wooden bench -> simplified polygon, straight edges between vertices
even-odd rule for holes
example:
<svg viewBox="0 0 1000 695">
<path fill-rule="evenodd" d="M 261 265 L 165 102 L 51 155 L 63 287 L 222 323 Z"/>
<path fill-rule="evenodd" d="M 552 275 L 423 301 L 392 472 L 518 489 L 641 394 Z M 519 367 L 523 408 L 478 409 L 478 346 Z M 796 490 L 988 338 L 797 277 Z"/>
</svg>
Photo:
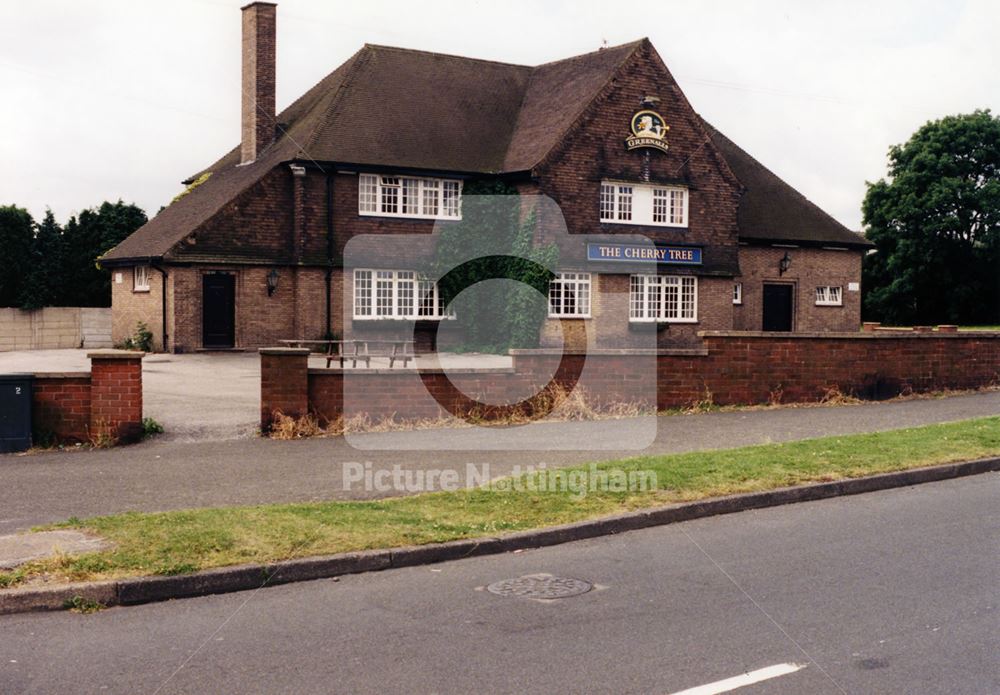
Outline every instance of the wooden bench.
<svg viewBox="0 0 1000 695">
<path fill-rule="evenodd" d="M 339 361 L 339 366 L 343 369 L 345 361 L 350 360 L 354 369 L 359 362 L 370 368 L 373 354 L 371 348 L 376 347 L 375 356 L 388 356 L 390 369 L 399 361 L 405 368 L 415 357 L 413 350 L 413 341 L 407 340 L 302 340 L 289 339 L 277 341 L 284 347 L 304 347 L 326 358 L 327 369 L 334 360 Z M 387 348 L 383 354 L 378 348 Z"/>
<path fill-rule="evenodd" d="M 374 354 L 389 358 L 389 368 L 393 367 L 396 361 L 400 361 L 403 367 L 407 366 L 409 362 L 415 358 L 413 350 L 413 341 L 407 340 L 355 340 L 357 346 L 355 350 L 356 354 L 363 355 L 370 358 L 372 346 L 385 349 L 385 352 L 379 351 Z"/>
</svg>

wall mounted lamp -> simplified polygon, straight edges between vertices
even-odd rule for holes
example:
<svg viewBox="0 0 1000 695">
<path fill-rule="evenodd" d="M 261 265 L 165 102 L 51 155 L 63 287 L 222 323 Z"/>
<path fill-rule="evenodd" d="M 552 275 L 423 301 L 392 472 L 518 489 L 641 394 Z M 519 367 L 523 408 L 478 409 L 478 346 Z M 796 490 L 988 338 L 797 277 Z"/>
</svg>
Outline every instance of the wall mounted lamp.
<svg viewBox="0 0 1000 695">
<path fill-rule="evenodd" d="M 791 258 L 787 250 L 784 255 L 779 262 L 779 276 L 783 276 L 785 272 L 787 272 L 790 267 L 791 263 Z"/>
</svg>

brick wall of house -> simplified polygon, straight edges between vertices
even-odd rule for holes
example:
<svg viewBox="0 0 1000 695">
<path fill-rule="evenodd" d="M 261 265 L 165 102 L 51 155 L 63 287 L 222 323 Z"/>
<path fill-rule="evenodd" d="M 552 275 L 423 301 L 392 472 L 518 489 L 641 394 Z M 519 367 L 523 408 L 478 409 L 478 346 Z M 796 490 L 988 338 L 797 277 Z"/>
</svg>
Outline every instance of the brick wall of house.
<svg viewBox="0 0 1000 695">
<path fill-rule="evenodd" d="M 704 349 L 655 356 L 655 397 L 658 409 L 682 407 L 706 400 L 721 405 L 818 401 L 833 390 L 867 399 L 888 398 L 902 393 L 952 389 L 969 389 L 1000 384 L 1000 333 L 918 333 L 786 334 L 711 332 L 704 334 Z M 303 357 L 262 356 L 262 374 L 269 386 L 262 386 L 262 424 L 266 425 L 272 412 L 292 405 L 299 410 L 305 395 L 309 410 L 327 422 L 345 414 L 414 419 L 438 417 L 446 411 L 471 407 L 468 398 L 482 398 L 494 403 L 509 402 L 525 397 L 525 387 L 539 387 L 554 373 L 556 380 L 572 382 L 571 376 L 586 367 L 586 389 L 589 396 L 610 403 L 617 399 L 634 400 L 635 382 L 651 378 L 648 362 L 621 351 L 607 350 L 589 354 L 561 355 L 553 351 L 515 351 L 514 369 L 468 370 L 448 374 L 439 370 L 309 370 Z M 299 384 L 291 393 L 287 384 Z M 429 394 L 438 394 L 441 404 Z"/>
<path fill-rule="evenodd" d="M 142 419 L 143 415 L 141 353 L 115 350 L 89 352 L 92 368 L 90 372 L 54 373 L 35 373 L 33 382 L 32 423 L 34 441 L 38 444 L 69 443 L 96 441 L 106 436 L 123 443 L 137 441 L 142 435 Z"/>
<path fill-rule="evenodd" d="M 733 323 L 732 281 L 726 278 L 702 277 L 698 279 L 697 321 L 693 323 L 637 323 L 629 321 L 629 275 L 592 274 L 591 319 L 547 319 L 543 324 L 540 344 L 544 347 L 558 347 L 564 345 L 569 349 L 578 350 L 598 348 L 669 348 L 695 345 L 700 342 L 698 332 L 709 330 L 729 330 Z"/>
<path fill-rule="evenodd" d="M 620 72 L 620 76 L 608 85 L 545 164 L 537 172 L 538 189 L 558 203 L 570 234 L 641 234 L 660 242 L 701 244 L 734 248 L 737 244 L 737 212 L 739 185 L 715 148 L 707 138 L 699 120 L 666 67 L 648 45 L 634 54 Z M 672 228 L 599 223 L 599 195 L 601 179 L 673 183 L 690 186 L 688 228 Z M 629 135 L 630 122 L 642 99 L 651 94 L 662 99 L 657 108 L 670 128 L 668 133 L 669 151 L 665 153 L 651 150 L 625 151 L 624 140 Z"/>
<path fill-rule="evenodd" d="M 321 339 L 325 336 L 326 285 L 324 268 L 293 266 L 278 267 L 278 287 L 272 296 L 267 294 L 267 274 L 276 266 L 239 266 L 205 265 L 170 269 L 175 289 L 174 296 L 178 297 L 174 314 L 174 331 L 171 348 L 182 353 L 203 348 L 202 276 L 211 273 L 227 273 L 235 276 L 236 347 L 254 347 L 264 345 L 277 345 L 283 339 Z M 340 296 L 334 288 L 333 318 L 338 318 Z"/>
<path fill-rule="evenodd" d="M 762 246 L 742 246 L 740 252 L 740 265 L 741 275 L 733 280 L 742 283 L 743 300 L 741 305 L 734 306 L 734 329 L 739 330 L 756 331 L 762 329 L 762 296 L 764 283 L 779 283 L 792 284 L 794 309 L 793 330 L 804 332 L 826 331 L 839 332 L 859 330 L 861 320 L 861 292 L 848 290 L 849 283 L 857 283 L 860 289 L 862 252 L 803 248 L 781 248 Z M 815 288 L 820 285 L 842 286 L 843 306 L 838 307 L 815 305 Z M 779 274 L 779 263 L 787 251 L 791 261 L 789 268 L 784 274 Z"/>
<path fill-rule="evenodd" d="M 164 290 L 164 280 L 162 274 L 150 268 L 149 277 L 149 291 L 135 291 L 134 286 L 134 269 L 130 266 L 114 268 L 111 272 L 112 276 L 112 341 L 116 346 L 135 334 L 138 322 L 144 323 L 153 334 L 154 350 L 163 350 L 162 294 Z M 121 273 L 122 283 L 117 282 L 117 273 Z"/>
</svg>

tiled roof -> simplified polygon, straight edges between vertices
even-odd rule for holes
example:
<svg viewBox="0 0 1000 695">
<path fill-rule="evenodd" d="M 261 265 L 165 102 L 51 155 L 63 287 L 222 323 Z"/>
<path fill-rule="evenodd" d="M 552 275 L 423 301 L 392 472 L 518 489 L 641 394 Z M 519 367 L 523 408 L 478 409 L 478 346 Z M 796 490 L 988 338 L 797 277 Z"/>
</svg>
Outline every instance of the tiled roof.
<svg viewBox="0 0 1000 695">
<path fill-rule="evenodd" d="M 277 138 L 254 163 L 239 167 L 239 146 L 187 181 L 211 171 L 212 175 L 194 190 L 167 207 L 139 230 L 105 255 L 107 261 L 161 257 L 279 163 L 297 160 L 481 174 L 527 171 L 540 164 L 564 136 L 552 123 L 573 123 L 631 55 L 649 41 L 643 40 L 533 67 L 368 44 L 277 116 Z M 717 131 L 707 126 L 715 142 L 747 190 L 740 211 L 740 233 L 776 239 L 805 234 L 836 244 L 859 239 L 781 181 Z"/>
<path fill-rule="evenodd" d="M 850 230 L 810 201 L 712 126 L 703 120 L 706 131 L 744 187 L 738 211 L 739 239 L 746 241 L 761 241 L 771 243 L 803 243 L 854 248 L 875 246 L 860 234 Z"/>
</svg>

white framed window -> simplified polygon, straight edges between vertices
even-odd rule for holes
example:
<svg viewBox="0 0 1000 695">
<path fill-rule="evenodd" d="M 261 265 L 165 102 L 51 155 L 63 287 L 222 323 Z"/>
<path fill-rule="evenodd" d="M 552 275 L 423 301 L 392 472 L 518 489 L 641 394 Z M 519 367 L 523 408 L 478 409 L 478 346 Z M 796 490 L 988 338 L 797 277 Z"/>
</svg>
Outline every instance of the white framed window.
<svg viewBox="0 0 1000 695">
<path fill-rule="evenodd" d="M 816 288 L 816 297 L 815 304 L 819 306 L 842 306 L 842 286 L 820 286 Z"/>
<path fill-rule="evenodd" d="M 549 292 L 549 317 L 567 317 L 590 318 L 591 292 L 591 273 L 566 272 L 557 274 L 550 283 Z"/>
<path fill-rule="evenodd" d="M 659 322 L 692 323 L 697 322 L 697 277 L 689 276 L 631 275 L 630 281 L 629 316 L 631 322 Z"/>
<path fill-rule="evenodd" d="M 609 223 L 649 225 L 675 227 L 688 227 L 688 189 L 681 187 L 616 183 L 606 181 L 601 184 L 599 205 L 601 221 Z"/>
<path fill-rule="evenodd" d="M 741 282 L 736 282 L 738 283 L 734 283 L 733 290 L 733 305 L 740 305 L 743 303 L 742 296 L 742 291 L 743 287 Z"/>
<path fill-rule="evenodd" d="M 382 176 L 371 174 L 361 174 L 359 178 L 359 214 L 369 216 L 390 216 L 429 219 L 460 219 L 462 181 L 455 180 L 415 177 Z"/>
<path fill-rule="evenodd" d="M 420 277 L 415 271 L 393 270 L 355 269 L 354 274 L 354 319 L 361 320 L 388 319 L 411 319 L 422 318 L 431 319 L 454 318 L 453 312 L 446 311 L 436 282 Z"/>
<path fill-rule="evenodd" d="M 133 281 L 134 279 L 133 290 L 137 292 L 150 291 L 149 278 L 150 267 L 147 265 L 136 265 L 133 269 L 134 274 Z"/>
</svg>

